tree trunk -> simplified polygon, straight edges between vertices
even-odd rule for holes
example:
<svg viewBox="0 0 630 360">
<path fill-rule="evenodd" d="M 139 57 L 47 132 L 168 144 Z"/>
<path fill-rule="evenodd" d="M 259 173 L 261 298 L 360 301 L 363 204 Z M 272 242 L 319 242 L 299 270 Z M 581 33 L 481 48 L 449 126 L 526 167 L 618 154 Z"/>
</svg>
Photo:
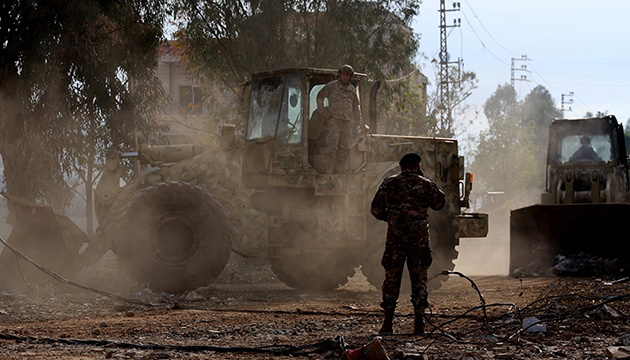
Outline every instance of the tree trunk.
<svg viewBox="0 0 630 360">
<path fill-rule="evenodd" d="M 90 156 L 87 170 L 87 174 L 85 183 L 86 199 L 86 234 L 91 238 L 94 233 L 93 211 L 94 207 L 93 192 L 93 185 L 94 181 L 93 176 L 93 163 L 92 156 Z"/>
<path fill-rule="evenodd" d="M 18 87 L 16 75 L 12 80 L 7 82 L 0 91 L 0 154 L 2 158 L 4 166 L 4 179 L 7 192 L 34 202 L 38 194 L 32 187 L 31 179 L 33 171 L 33 147 L 37 145 L 37 139 L 33 137 L 29 128 L 24 122 L 25 117 L 21 110 L 21 106 L 17 99 L 17 95 L 14 89 Z"/>
</svg>

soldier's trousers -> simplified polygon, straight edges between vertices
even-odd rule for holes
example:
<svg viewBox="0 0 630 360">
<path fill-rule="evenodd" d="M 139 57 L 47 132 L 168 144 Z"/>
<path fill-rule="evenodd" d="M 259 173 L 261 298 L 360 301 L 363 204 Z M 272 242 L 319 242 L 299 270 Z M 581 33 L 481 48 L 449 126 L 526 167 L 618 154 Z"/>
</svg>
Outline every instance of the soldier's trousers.
<svg viewBox="0 0 630 360">
<path fill-rule="evenodd" d="M 428 239 L 416 239 L 420 241 L 414 241 L 414 239 L 391 239 L 389 230 L 388 237 L 385 251 L 382 260 L 382 265 L 385 270 L 385 279 L 382 286 L 382 298 L 381 307 L 385 309 L 392 309 L 396 307 L 399 295 L 402 278 L 405 263 L 406 261 L 411 283 L 411 301 L 415 309 L 422 309 L 428 307 L 428 289 L 427 285 L 428 279 L 428 270 L 432 262 L 432 257 Z"/>
<path fill-rule="evenodd" d="M 342 173 L 349 154 L 349 149 L 352 139 L 351 122 L 349 121 L 332 118 L 327 119 L 327 128 L 328 132 L 326 137 L 326 141 L 329 151 L 325 154 L 327 164 L 326 166 L 327 172 Z"/>
</svg>

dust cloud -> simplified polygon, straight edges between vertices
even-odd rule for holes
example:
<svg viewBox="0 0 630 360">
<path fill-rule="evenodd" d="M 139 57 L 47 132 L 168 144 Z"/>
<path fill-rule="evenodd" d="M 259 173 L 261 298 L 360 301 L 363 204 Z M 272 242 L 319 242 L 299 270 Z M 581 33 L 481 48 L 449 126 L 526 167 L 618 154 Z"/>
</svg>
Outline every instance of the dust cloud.
<svg viewBox="0 0 630 360">
<path fill-rule="evenodd" d="M 485 204 L 474 212 L 488 213 L 489 219 L 489 234 L 484 238 L 460 238 L 460 244 L 457 248 L 459 254 L 455 264 L 455 270 L 468 275 L 509 275 L 510 261 L 510 214 L 513 210 L 540 203 L 540 194 L 545 190 L 534 187 L 528 190 L 522 201 L 518 204 L 503 193 L 489 193 L 484 196 Z"/>
<path fill-rule="evenodd" d="M 460 244 L 457 248 L 459 253 L 458 259 L 454 261 L 455 265 L 455 270 L 463 273 L 467 275 L 508 275 L 509 271 L 509 261 L 510 257 L 509 248 L 509 210 L 507 217 L 490 214 L 489 219 L 489 232 L 486 238 L 460 238 Z"/>
<path fill-rule="evenodd" d="M 455 265 L 455 270 L 468 275 L 509 275 L 510 249 L 510 211 L 514 207 L 513 202 L 500 199 L 497 204 L 492 202 L 492 205 L 480 208 L 477 212 L 487 213 L 489 217 L 489 230 L 488 235 L 484 238 L 460 238 L 460 244 L 457 248 L 459 253 L 458 259 L 454 261 Z"/>
</svg>

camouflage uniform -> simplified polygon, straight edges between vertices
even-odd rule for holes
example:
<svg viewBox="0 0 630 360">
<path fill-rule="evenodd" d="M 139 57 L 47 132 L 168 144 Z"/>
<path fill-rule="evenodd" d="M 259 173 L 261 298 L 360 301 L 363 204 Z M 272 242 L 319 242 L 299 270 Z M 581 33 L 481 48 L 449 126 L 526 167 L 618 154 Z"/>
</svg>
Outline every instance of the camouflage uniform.
<svg viewBox="0 0 630 360">
<path fill-rule="evenodd" d="M 342 171 L 349 153 L 349 148 L 352 141 L 352 135 L 351 122 L 354 117 L 357 125 L 363 125 L 356 89 L 351 83 L 345 84 L 339 79 L 327 83 L 317 96 L 317 101 L 318 109 L 323 109 L 327 117 L 326 126 L 328 133 L 326 137 L 326 142 L 329 150 L 324 154 L 327 159 L 326 172 L 338 172 Z M 328 98 L 328 107 L 324 107 L 324 99 Z"/>
<path fill-rule="evenodd" d="M 388 225 L 386 247 L 382 260 L 382 264 L 385 270 L 385 278 L 382 288 L 382 300 L 381 307 L 385 309 L 391 309 L 396 308 L 405 261 L 409 271 L 412 289 L 411 301 L 415 309 L 425 309 L 428 305 L 427 274 L 432 258 L 429 241 L 428 222 L 428 207 L 438 211 L 445 206 L 445 195 L 432 180 L 419 175 L 412 170 L 404 170 L 401 174 L 392 176 L 384 180 L 380 186 L 372 202 L 371 212 L 376 219 L 386 221 Z"/>
</svg>

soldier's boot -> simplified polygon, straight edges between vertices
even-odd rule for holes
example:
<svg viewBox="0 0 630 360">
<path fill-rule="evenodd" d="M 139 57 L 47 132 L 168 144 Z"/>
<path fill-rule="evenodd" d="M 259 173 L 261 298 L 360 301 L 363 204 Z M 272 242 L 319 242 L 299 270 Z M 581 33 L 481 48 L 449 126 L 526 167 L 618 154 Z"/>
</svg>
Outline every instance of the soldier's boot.
<svg viewBox="0 0 630 360">
<path fill-rule="evenodd" d="M 395 308 L 388 308 L 384 309 L 384 318 L 383 323 L 381 327 L 378 332 L 380 334 L 392 334 L 393 332 L 393 320 L 394 316 Z"/>
<path fill-rule="evenodd" d="M 424 334 L 425 330 L 424 319 L 424 308 L 414 309 L 414 334 Z"/>
</svg>

